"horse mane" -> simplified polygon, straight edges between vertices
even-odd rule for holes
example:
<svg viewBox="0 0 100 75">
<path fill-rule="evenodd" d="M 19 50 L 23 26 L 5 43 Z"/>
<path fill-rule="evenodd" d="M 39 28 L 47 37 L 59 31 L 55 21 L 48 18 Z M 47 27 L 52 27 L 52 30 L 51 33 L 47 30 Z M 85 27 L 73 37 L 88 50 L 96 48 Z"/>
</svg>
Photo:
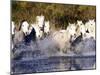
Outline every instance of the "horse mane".
<svg viewBox="0 0 100 75">
<path fill-rule="evenodd" d="M 21 21 L 19 25 L 19 32 L 21 29 L 22 23 L 27 20 L 25 20 L 25 19 Z"/>
</svg>

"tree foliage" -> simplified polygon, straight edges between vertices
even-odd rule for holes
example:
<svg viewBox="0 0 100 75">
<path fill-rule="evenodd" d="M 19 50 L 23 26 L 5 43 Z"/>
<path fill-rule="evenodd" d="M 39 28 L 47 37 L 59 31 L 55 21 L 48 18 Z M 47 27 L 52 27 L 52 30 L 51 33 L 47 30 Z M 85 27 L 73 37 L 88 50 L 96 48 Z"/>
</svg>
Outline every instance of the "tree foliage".
<svg viewBox="0 0 100 75">
<path fill-rule="evenodd" d="M 30 23 L 34 23 L 37 15 L 43 15 L 45 16 L 45 20 L 48 20 L 57 27 L 66 27 L 68 24 L 68 22 L 76 22 L 76 20 L 80 20 L 87 21 L 89 19 L 95 19 L 96 17 L 96 6 L 82 5 L 78 5 L 66 4 L 50 3 L 34 2 L 18 1 L 12 1 L 12 20 L 14 21 L 18 24 L 21 20 L 25 19 L 26 20 Z"/>
</svg>

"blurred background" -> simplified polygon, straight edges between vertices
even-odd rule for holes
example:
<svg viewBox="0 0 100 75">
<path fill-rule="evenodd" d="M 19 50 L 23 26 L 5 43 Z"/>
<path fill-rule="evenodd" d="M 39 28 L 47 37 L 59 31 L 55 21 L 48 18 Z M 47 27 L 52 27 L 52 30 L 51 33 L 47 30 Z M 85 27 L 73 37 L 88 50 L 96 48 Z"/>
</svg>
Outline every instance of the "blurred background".
<svg viewBox="0 0 100 75">
<path fill-rule="evenodd" d="M 15 25 L 19 25 L 19 22 L 23 20 L 24 19 L 28 21 L 30 23 L 31 23 L 35 22 L 36 18 L 36 16 L 43 15 L 45 16 L 45 20 L 49 20 L 53 28 L 59 28 L 66 29 L 66 26 L 67 28 L 69 22 L 72 23 L 77 21 L 78 20 L 82 20 L 84 22 L 88 21 L 90 19 L 95 19 L 96 17 L 96 6 L 85 5 L 81 5 L 65 4 L 51 3 L 35 2 L 19 1 L 12 0 L 11 5 L 11 7 L 12 11 L 11 9 L 12 18 L 11 16 L 12 20 L 13 21 L 17 24 Z"/>
</svg>

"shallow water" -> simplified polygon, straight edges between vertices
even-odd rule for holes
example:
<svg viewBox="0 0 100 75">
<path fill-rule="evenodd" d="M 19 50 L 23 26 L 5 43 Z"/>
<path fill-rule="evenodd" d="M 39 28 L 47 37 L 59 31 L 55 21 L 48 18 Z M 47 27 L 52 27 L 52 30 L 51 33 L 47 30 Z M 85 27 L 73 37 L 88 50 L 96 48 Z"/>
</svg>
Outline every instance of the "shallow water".
<svg viewBox="0 0 100 75">
<path fill-rule="evenodd" d="M 95 64 L 95 56 L 91 56 L 79 57 L 75 57 L 61 56 L 57 57 L 59 56 L 55 57 L 51 57 L 45 58 L 32 59 L 28 60 L 13 60 L 12 62 L 13 66 L 12 67 L 12 71 L 15 73 L 29 73 L 44 72 L 59 71 L 76 70 L 92 69 L 96 69 L 92 66 Z"/>
<path fill-rule="evenodd" d="M 82 46 L 83 43 L 84 45 L 84 42 L 78 45 L 79 46 L 81 46 L 77 48 L 79 49 L 81 54 L 75 54 L 73 51 L 69 50 L 68 53 L 61 53 L 61 51 L 57 50 L 57 49 L 52 41 L 46 39 L 41 41 L 37 43 L 35 43 L 33 42 L 28 45 L 26 45 L 23 43 L 18 44 L 17 47 L 12 50 L 11 65 L 11 72 L 15 74 L 28 73 L 32 73 L 45 72 L 62 71 L 80 70 L 95 69 L 96 61 L 95 47 L 95 43 L 93 41 L 90 45 L 89 43 L 90 43 L 91 39 L 89 42 L 88 44 L 88 40 L 86 43 L 85 41 L 86 46 Z M 82 50 L 82 51 L 80 50 L 81 48 Z M 93 48 L 90 47 L 92 46 Z M 92 50 L 89 49 L 94 49 Z M 89 44 L 89 47 L 88 45 Z M 87 49 L 89 50 L 86 50 Z"/>
</svg>

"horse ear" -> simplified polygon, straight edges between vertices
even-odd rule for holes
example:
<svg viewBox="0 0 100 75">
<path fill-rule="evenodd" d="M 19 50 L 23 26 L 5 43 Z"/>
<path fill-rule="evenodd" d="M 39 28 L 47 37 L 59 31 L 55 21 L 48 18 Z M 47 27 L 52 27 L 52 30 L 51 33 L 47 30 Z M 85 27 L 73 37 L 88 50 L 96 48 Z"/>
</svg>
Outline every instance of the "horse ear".
<svg viewBox="0 0 100 75">
<path fill-rule="evenodd" d="M 19 25 L 19 29 L 17 30 L 21 30 L 22 22 L 20 22 Z"/>
<path fill-rule="evenodd" d="M 50 22 L 48 21 L 47 21 L 48 23 Z"/>
<path fill-rule="evenodd" d="M 93 20 L 92 18 L 92 22 L 95 22 L 94 18 Z"/>
<path fill-rule="evenodd" d="M 73 23 L 74 25 L 76 24 L 74 23 Z"/>
<path fill-rule="evenodd" d="M 77 20 L 77 22 L 78 24 L 79 20 Z"/>
<path fill-rule="evenodd" d="M 89 23 L 90 22 L 93 20 L 89 19 Z"/>
<path fill-rule="evenodd" d="M 69 22 L 68 24 L 70 25 L 72 23 Z"/>
</svg>

